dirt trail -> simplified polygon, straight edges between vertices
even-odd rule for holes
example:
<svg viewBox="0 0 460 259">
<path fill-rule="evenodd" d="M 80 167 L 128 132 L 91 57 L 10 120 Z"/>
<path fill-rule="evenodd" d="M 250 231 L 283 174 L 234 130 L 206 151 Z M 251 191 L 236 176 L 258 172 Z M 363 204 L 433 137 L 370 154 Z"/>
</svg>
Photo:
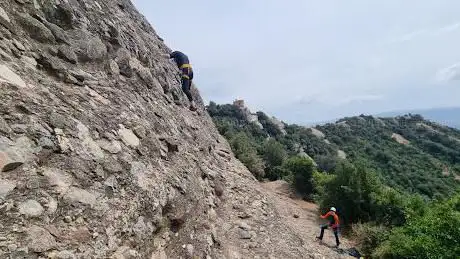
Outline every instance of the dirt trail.
<svg viewBox="0 0 460 259">
<path fill-rule="evenodd" d="M 331 230 L 326 230 L 322 245 L 314 239 L 319 233 L 319 225 L 323 223 L 319 218 L 318 207 L 317 205 L 297 198 L 293 194 L 288 183 L 284 181 L 276 181 L 274 182 L 261 183 L 262 187 L 267 190 L 267 195 L 271 196 L 271 200 L 272 200 L 280 217 L 284 219 L 284 223 L 298 235 L 298 236 L 303 242 L 305 248 L 316 253 L 315 258 L 353 258 L 345 252 L 352 247 L 353 247 L 350 241 L 341 236 L 340 238 L 341 244 L 340 249 L 338 250 L 334 248 L 335 242 L 334 236 Z"/>
</svg>

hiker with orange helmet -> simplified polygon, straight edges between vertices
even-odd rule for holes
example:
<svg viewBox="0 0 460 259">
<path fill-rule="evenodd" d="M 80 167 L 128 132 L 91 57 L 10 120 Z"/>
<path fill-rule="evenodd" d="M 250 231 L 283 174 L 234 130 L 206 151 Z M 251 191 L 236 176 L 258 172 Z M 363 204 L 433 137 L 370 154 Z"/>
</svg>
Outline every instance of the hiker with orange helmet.
<svg viewBox="0 0 460 259">
<path fill-rule="evenodd" d="M 339 218 L 336 212 L 336 208 L 335 207 L 331 207 L 329 212 L 324 215 L 319 216 L 323 219 L 328 219 L 330 223 L 321 225 L 321 232 L 319 237 L 315 237 L 321 241 L 323 238 L 325 228 L 326 229 L 330 227 L 332 228 L 336 241 L 337 248 L 340 244 L 338 234 L 339 236 L 339 222 L 340 224 Z"/>
</svg>

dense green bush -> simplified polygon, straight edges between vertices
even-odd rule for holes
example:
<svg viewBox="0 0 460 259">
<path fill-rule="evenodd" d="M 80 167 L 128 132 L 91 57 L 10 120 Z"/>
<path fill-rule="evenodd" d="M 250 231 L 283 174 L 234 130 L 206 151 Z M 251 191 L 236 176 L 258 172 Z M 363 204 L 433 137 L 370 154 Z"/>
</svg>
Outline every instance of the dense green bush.
<svg viewBox="0 0 460 259">
<path fill-rule="evenodd" d="M 312 177 L 314 193 L 313 197 L 316 202 L 320 202 L 323 196 L 324 198 L 325 196 L 327 191 L 326 186 L 330 181 L 334 180 L 335 176 L 334 174 L 325 173 L 325 172 L 314 171 Z"/>
<path fill-rule="evenodd" d="M 310 159 L 298 156 L 296 156 L 288 159 L 283 165 L 284 168 L 292 173 L 293 181 L 293 185 L 297 192 L 305 197 L 307 197 L 313 193 L 313 185 L 312 176 L 315 169 L 313 164 Z"/>
<path fill-rule="evenodd" d="M 260 180 L 265 176 L 264 166 L 263 162 L 259 156 L 255 153 L 243 153 L 239 155 L 238 154 L 238 159 L 242 162 L 255 177 Z"/>
<path fill-rule="evenodd" d="M 327 155 L 322 155 L 315 157 L 315 159 L 314 159 L 317 164 L 318 171 L 319 170 L 323 172 L 333 172 L 336 167 L 339 161 L 338 157 L 337 156 Z"/>
<path fill-rule="evenodd" d="M 323 209 L 334 206 L 339 209 L 343 224 L 347 225 L 358 222 L 369 222 L 373 221 L 388 227 L 403 225 L 407 219 L 424 212 L 426 202 L 420 195 L 411 195 L 403 193 L 385 185 L 380 181 L 375 173 L 361 165 L 354 165 L 346 162 L 342 162 L 338 164 L 333 176 L 322 173 L 315 173 L 314 176 L 315 189 L 318 195 L 318 201 Z"/>
<path fill-rule="evenodd" d="M 236 156 L 249 170 L 252 173 L 259 179 L 262 179 L 264 176 L 264 164 L 261 158 L 257 152 L 256 144 L 252 142 L 250 138 L 244 133 L 237 133 L 231 138 L 230 142 L 232 149 Z"/>
<path fill-rule="evenodd" d="M 371 219 L 385 226 L 399 226 L 404 224 L 406 219 L 405 210 L 406 209 L 407 197 L 394 189 L 386 186 L 380 185 L 377 190 L 374 191 L 372 198 L 372 213 Z"/>
<path fill-rule="evenodd" d="M 265 177 L 270 180 L 272 181 L 281 180 L 285 180 L 289 182 L 292 182 L 292 172 L 282 166 L 277 166 L 270 169 L 271 170 L 266 170 L 266 174 Z"/>
<path fill-rule="evenodd" d="M 389 233 L 389 228 L 373 223 L 358 223 L 353 225 L 352 229 L 353 237 L 354 241 L 358 244 L 358 246 L 360 253 L 366 256 L 371 256 L 375 249 L 388 239 Z"/>
<path fill-rule="evenodd" d="M 348 224 L 361 221 L 365 222 L 370 221 L 373 217 L 374 196 L 382 186 L 375 174 L 374 174 L 367 170 L 362 166 L 355 166 L 349 163 L 341 162 L 337 167 L 334 173 L 335 177 L 325 185 L 325 192 L 320 201 L 321 208 L 325 209 L 333 206 L 337 208 L 344 224 Z"/>
<path fill-rule="evenodd" d="M 460 254 L 460 195 L 456 194 L 451 200 L 431 205 L 424 214 L 410 219 L 404 226 L 396 228 L 392 230 L 388 239 L 375 251 L 374 256 L 380 258 L 457 258 Z"/>
<path fill-rule="evenodd" d="M 264 144 L 260 153 L 262 153 L 266 165 L 268 169 L 271 169 L 278 166 L 281 166 L 286 159 L 287 157 L 287 153 L 282 144 L 277 141 L 273 139 L 267 140 Z"/>
<path fill-rule="evenodd" d="M 378 247 L 384 243 L 388 247 L 387 240 L 393 238 L 394 233 L 389 231 L 393 228 L 405 227 L 416 219 L 426 214 L 429 207 L 421 196 L 402 193 L 381 183 L 375 174 L 361 165 L 356 166 L 342 161 L 337 167 L 333 175 L 315 172 L 313 176 L 316 192 L 322 209 L 326 209 L 331 206 L 335 206 L 338 211 L 342 226 L 346 229 L 353 225 L 354 238 L 358 243 L 362 254 L 369 255 Z M 407 258 L 409 257 L 395 257 L 388 258 Z"/>
</svg>

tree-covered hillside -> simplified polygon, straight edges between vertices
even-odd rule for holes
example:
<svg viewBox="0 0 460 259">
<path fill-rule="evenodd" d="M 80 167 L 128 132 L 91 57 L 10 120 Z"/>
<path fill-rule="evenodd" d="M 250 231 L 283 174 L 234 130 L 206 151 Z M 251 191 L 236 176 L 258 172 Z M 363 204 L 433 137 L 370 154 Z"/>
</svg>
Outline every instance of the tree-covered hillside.
<svg viewBox="0 0 460 259">
<path fill-rule="evenodd" d="M 399 190 L 410 193 L 418 193 L 431 198 L 442 197 L 450 194 L 460 185 L 460 131 L 455 129 L 439 125 L 426 120 L 418 115 L 409 115 L 391 118 L 378 118 L 370 116 L 364 116 L 345 118 L 338 121 L 314 128 L 309 128 L 297 125 L 278 125 L 268 116 L 262 112 L 256 112 L 257 121 L 248 120 L 248 110 L 233 104 L 219 105 L 211 102 L 207 109 L 219 130 L 230 142 L 237 156 L 260 178 L 265 177 L 273 180 L 283 176 L 283 171 L 278 167 L 283 159 L 275 163 L 269 160 L 270 153 L 275 153 L 282 157 L 287 157 L 299 154 L 311 157 L 315 162 L 320 171 L 332 171 L 338 162 L 346 157 L 349 162 L 359 163 L 376 172 L 384 183 Z"/>
<path fill-rule="evenodd" d="M 368 116 L 351 117 L 313 128 L 283 124 L 261 112 L 251 113 L 240 100 L 233 105 L 218 105 L 211 102 L 207 108 L 221 134 L 227 138 L 235 154 L 258 179 L 285 179 L 302 195 L 318 203 L 322 212 L 332 206 L 336 207 L 340 217 L 342 229 L 354 238 L 362 255 L 374 258 L 454 258 L 460 252 L 458 243 L 460 210 L 460 178 L 460 131 L 430 122 L 417 115 L 409 115 L 392 118 L 379 118 Z"/>
<path fill-rule="evenodd" d="M 378 172 L 387 185 L 409 192 L 417 192 L 432 197 L 436 195 L 445 195 L 452 191 L 460 183 L 454 179 L 460 171 L 460 131 L 424 120 L 420 115 L 407 115 L 393 118 L 375 118 L 371 116 L 362 116 L 343 119 L 334 124 L 327 124 L 323 126 L 318 126 L 317 129 L 323 132 L 331 143 L 335 144 L 346 152 L 350 161 L 361 161 L 369 167 Z"/>
</svg>

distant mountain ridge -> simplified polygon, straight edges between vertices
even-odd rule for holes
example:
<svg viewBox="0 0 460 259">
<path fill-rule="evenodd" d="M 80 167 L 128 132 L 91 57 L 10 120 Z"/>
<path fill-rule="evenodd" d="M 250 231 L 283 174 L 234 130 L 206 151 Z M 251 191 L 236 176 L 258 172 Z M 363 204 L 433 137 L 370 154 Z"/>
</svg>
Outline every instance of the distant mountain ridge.
<svg viewBox="0 0 460 259">
<path fill-rule="evenodd" d="M 460 107 L 450 107 L 446 108 L 441 108 L 410 110 L 406 110 L 387 112 L 374 115 L 380 117 L 393 117 L 402 115 L 407 114 L 418 114 L 422 115 L 425 119 L 439 123 L 443 125 L 449 126 L 451 127 L 460 128 Z"/>
<path fill-rule="evenodd" d="M 415 115 L 418 114 L 422 116 L 426 120 L 438 123 L 442 125 L 460 129 L 460 107 L 449 107 L 447 108 L 442 108 L 422 109 L 404 110 L 400 110 L 384 112 L 373 114 L 371 116 L 383 118 L 388 117 L 394 117 L 403 116 L 409 114 Z M 311 126 L 324 125 L 330 123 L 334 123 L 340 120 L 340 117 L 339 118 L 321 121 L 316 121 L 303 124 L 307 126 Z"/>
</svg>

